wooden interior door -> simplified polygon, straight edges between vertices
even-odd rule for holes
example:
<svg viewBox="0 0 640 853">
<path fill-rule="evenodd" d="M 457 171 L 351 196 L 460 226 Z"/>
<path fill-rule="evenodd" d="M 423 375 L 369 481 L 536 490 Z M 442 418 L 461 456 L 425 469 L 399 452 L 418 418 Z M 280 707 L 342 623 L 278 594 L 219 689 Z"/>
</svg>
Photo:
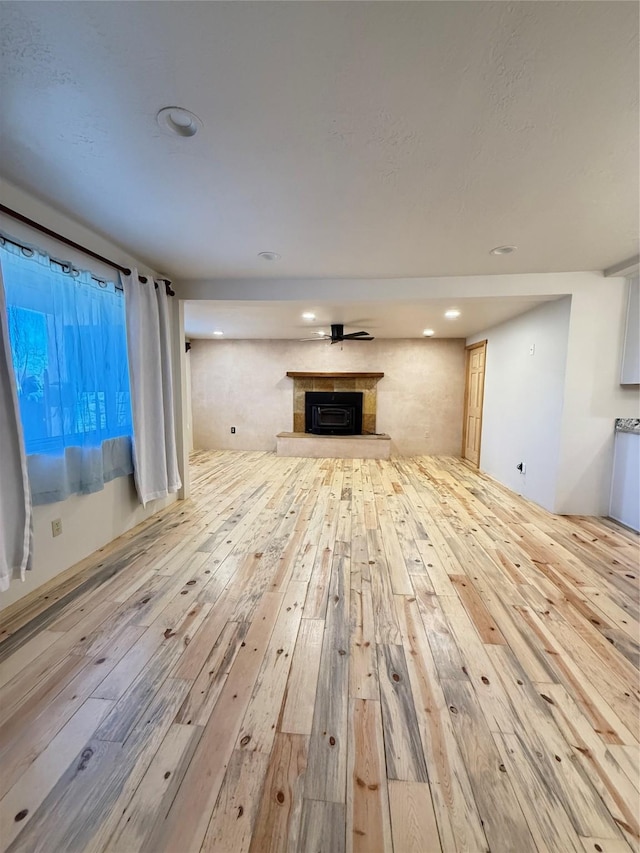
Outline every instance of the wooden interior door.
<svg viewBox="0 0 640 853">
<path fill-rule="evenodd" d="M 465 397 L 463 432 L 463 457 L 474 465 L 479 467 L 482 426 L 482 419 L 486 350 L 487 340 L 466 347 L 466 374 Z"/>
</svg>

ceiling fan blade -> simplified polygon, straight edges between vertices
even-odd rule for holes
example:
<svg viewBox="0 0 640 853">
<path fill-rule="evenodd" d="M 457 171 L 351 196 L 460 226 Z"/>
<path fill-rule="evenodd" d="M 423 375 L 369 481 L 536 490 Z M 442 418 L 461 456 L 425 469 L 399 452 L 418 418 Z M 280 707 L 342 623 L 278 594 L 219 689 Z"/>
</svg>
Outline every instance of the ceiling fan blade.
<svg viewBox="0 0 640 853">
<path fill-rule="evenodd" d="M 361 337 L 365 337 L 369 336 L 370 333 L 369 333 L 365 331 L 360 331 L 358 332 L 348 333 L 343 336 L 345 338 L 349 338 L 351 339 Z"/>
<path fill-rule="evenodd" d="M 306 338 L 302 339 L 298 339 L 299 342 L 322 341 L 330 340 L 328 336 L 317 336 L 315 337 Z"/>
<path fill-rule="evenodd" d="M 355 337 L 351 337 L 347 335 L 342 338 L 335 338 L 331 340 L 331 344 L 337 343 L 341 343 L 345 341 L 352 341 L 356 342 L 365 341 L 371 341 L 375 339 L 373 336 L 368 336 L 364 337 L 360 336 Z"/>
</svg>

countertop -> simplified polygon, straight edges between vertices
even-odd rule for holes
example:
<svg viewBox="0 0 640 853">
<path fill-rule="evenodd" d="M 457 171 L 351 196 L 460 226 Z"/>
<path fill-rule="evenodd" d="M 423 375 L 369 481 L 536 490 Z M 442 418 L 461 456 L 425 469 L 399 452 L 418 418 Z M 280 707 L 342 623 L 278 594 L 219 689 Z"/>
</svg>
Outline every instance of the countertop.
<svg viewBox="0 0 640 853">
<path fill-rule="evenodd" d="M 615 431 L 618 432 L 633 433 L 640 434 L 640 419 L 626 418 L 617 418 L 615 424 Z"/>
</svg>

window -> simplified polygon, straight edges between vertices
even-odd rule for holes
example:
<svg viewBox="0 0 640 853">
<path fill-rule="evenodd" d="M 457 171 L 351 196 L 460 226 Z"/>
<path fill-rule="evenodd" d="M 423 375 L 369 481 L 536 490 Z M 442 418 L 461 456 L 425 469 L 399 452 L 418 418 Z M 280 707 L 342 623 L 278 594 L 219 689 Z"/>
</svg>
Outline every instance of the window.
<svg viewBox="0 0 640 853">
<path fill-rule="evenodd" d="M 0 254 L 6 298 L 11 349 L 34 502 L 58 500 L 73 492 L 89 492 L 102 488 L 105 481 L 130 471 L 130 439 L 132 427 L 123 293 L 113 283 L 99 280 L 87 272 L 81 272 L 42 253 L 4 240 Z M 44 463 L 42 457 L 58 460 L 55 465 Z M 45 491 L 38 499 L 40 485 Z M 47 471 L 44 479 L 37 472 Z M 54 468 L 60 476 L 51 476 Z"/>
</svg>

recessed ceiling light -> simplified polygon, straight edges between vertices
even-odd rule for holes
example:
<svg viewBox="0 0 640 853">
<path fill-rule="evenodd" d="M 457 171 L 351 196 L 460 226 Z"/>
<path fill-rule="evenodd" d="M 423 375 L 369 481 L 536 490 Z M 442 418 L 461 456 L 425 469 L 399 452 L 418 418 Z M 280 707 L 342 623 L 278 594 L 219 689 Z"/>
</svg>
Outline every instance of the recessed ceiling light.
<svg viewBox="0 0 640 853">
<path fill-rule="evenodd" d="M 270 251 L 263 251 L 257 255 L 264 260 L 269 261 L 276 261 L 280 259 L 281 255 L 276 252 Z"/>
<path fill-rule="evenodd" d="M 310 312 L 306 312 L 302 314 L 302 318 L 306 320 L 314 320 L 316 319 L 316 315 L 314 313 Z"/>
<path fill-rule="evenodd" d="M 493 248 L 489 254 L 498 256 L 511 254 L 517 250 L 517 247 L 512 245 L 506 245 Z"/>
<path fill-rule="evenodd" d="M 193 113 L 183 108 L 172 106 L 174 107 L 165 107 L 158 112 L 156 118 L 158 124 L 164 132 L 169 133 L 183 137 L 193 137 L 202 126 L 202 121 Z"/>
<path fill-rule="evenodd" d="M 444 312 L 446 313 L 444 314 L 445 318 L 450 319 L 455 319 L 459 317 L 461 312 L 457 309 L 450 309 Z"/>
<path fill-rule="evenodd" d="M 223 331 L 220 330 L 216 330 L 212 333 L 216 336 L 221 336 L 224 334 Z"/>
<path fill-rule="evenodd" d="M 435 333 L 433 329 L 426 329 L 423 331 L 423 335 L 427 337 L 430 337 L 434 335 Z"/>
<path fill-rule="evenodd" d="M 319 336 L 324 337 L 326 334 L 327 333 L 323 330 L 318 330 L 317 333 Z"/>
</svg>

